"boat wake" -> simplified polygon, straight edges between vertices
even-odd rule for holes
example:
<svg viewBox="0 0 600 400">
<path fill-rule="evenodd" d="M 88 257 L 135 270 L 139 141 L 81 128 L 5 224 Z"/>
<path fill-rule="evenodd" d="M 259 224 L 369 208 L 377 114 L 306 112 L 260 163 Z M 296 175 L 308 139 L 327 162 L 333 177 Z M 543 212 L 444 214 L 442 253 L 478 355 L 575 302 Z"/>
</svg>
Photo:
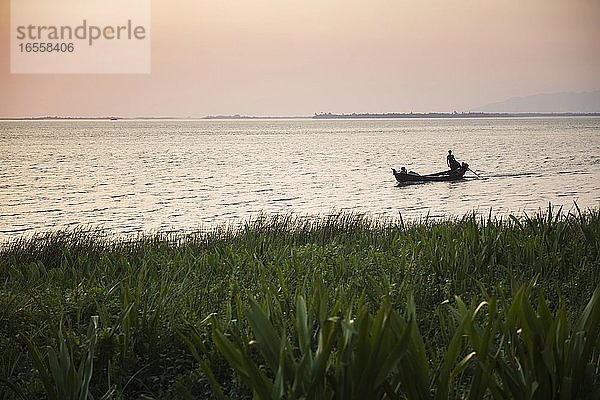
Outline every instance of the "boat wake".
<svg viewBox="0 0 600 400">
<path fill-rule="evenodd" d="M 505 177 L 510 178 L 531 177 L 540 177 L 544 175 L 538 172 L 519 172 L 517 173 L 507 173 L 493 174 L 489 174 L 481 173 L 481 176 L 485 178 L 492 178 Z"/>
<path fill-rule="evenodd" d="M 534 177 L 538 177 L 549 176 L 548 172 L 544 173 L 536 172 L 523 172 L 509 173 L 489 174 L 485 174 L 485 172 L 481 172 L 480 175 L 485 178 L 519 178 Z M 583 170 L 572 170 L 570 171 L 558 171 L 553 174 L 560 175 L 586 175 L 590 172 Z"/>
</svg>

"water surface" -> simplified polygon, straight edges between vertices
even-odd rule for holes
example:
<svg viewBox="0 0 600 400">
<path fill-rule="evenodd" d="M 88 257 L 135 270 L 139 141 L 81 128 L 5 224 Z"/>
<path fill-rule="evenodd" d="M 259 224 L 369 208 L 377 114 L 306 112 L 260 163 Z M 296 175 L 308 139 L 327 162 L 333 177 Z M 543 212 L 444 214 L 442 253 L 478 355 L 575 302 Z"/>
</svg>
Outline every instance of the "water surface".
<svg viewBox="0 0 600 400">
<path fill-rule="evenodd" d="M 582 209 L 600 206 L 600 118 L 516 118 L 512 119 L 335 120 L 167 121 L 0 121 L 0 240 L 21 234 L 83 225 L 108 229 L 117 233 L 153 232 L 159 230 L 190 231 L 225 223 L 235 223 L 261 213 L 296 213 L 302 215 L 322 215 L 337 211 L 352 211 L 384 217 L 411 219 L 425 217 L 461 216 L 472 211 L 499 214 L 534 212 L 551 204 L 570 210 L 575 200 Z M 459 161 L 466 161 L 483 179 L 470 175 L 463 182 L 433 183 L 398 187 L 389 168 L 404 166 L 422 174 L 444 170 L 447 149 L 452 149 Z"/>
</svg>

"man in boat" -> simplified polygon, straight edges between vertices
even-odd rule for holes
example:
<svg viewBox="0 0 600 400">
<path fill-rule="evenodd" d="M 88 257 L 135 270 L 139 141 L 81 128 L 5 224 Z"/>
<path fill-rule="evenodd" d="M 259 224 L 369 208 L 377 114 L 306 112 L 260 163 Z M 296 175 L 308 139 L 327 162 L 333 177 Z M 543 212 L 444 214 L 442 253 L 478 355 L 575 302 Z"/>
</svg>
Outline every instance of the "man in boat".
<svg viewBox="0 0 600 400">
<path fill-rule="evenodd" d="M 461 165 L 455 158 L 451 150 L 448 150 L 447 160 L 447 164 L 451 171 L 459 168 L 461 167 Z"/>
<path fill-rule="evenodd" d="M 416 175 L 420 175 L 419 174 L 413 171 L 407 171 L 405 167 L 403 167 L 405 166 L 401 167 L 400 174 Z"/>
</svg>

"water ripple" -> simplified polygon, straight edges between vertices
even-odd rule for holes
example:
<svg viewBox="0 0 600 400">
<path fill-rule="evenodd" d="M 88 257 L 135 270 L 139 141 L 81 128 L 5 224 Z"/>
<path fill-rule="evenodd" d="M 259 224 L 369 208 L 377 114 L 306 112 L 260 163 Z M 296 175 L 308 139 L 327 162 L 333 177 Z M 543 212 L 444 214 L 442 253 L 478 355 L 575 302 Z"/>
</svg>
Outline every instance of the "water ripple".
<svg viewBox="0 0 600 400">
<path fill-rule="evenodd" d="M 101 226 L 120 233 L 165 229 L 183 231 L 244 219 L 262 212 L 294 212 L 300 214 L 327 214 L 333 209 L 354 211 L 395 218 L 401 213 L 404 219 L 460 215 L 475 210 L 482 213 L 534 212 L 552 203 L 571 207 L 575 199 L 581 208 L 600 207 L 600 118 L 441 120 L 357 120 L 223 121 L 216 125 L 210 121 L 121 121 L 108 125 L 101 121 L 74 121 L 0 122 L 0 137 L 10 145 L 3 147 L 0 192 L 0 240 L 27 232 L 77 225 Z M 389 168 L 403 166 L 424 173 L 445 169 L 445 154 L 450 147 L 460 161 L 467 161 L 481 177 L 469 176 L 458 182 L 398 186 Z"/>
</svg>

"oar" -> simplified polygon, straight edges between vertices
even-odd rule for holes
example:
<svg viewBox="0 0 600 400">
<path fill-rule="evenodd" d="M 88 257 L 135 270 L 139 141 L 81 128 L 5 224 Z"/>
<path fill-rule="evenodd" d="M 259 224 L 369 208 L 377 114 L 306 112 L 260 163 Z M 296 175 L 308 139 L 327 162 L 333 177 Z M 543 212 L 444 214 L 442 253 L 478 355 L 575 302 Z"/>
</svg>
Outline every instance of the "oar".
<svg viewBox="0 0 600 400">
<path fill-rule="evenodd" d="M 482 177 L 471 169 L 469 168 L 468 168 L 469 171 L 476 175 L 478 179 Z"/>
</svg>

